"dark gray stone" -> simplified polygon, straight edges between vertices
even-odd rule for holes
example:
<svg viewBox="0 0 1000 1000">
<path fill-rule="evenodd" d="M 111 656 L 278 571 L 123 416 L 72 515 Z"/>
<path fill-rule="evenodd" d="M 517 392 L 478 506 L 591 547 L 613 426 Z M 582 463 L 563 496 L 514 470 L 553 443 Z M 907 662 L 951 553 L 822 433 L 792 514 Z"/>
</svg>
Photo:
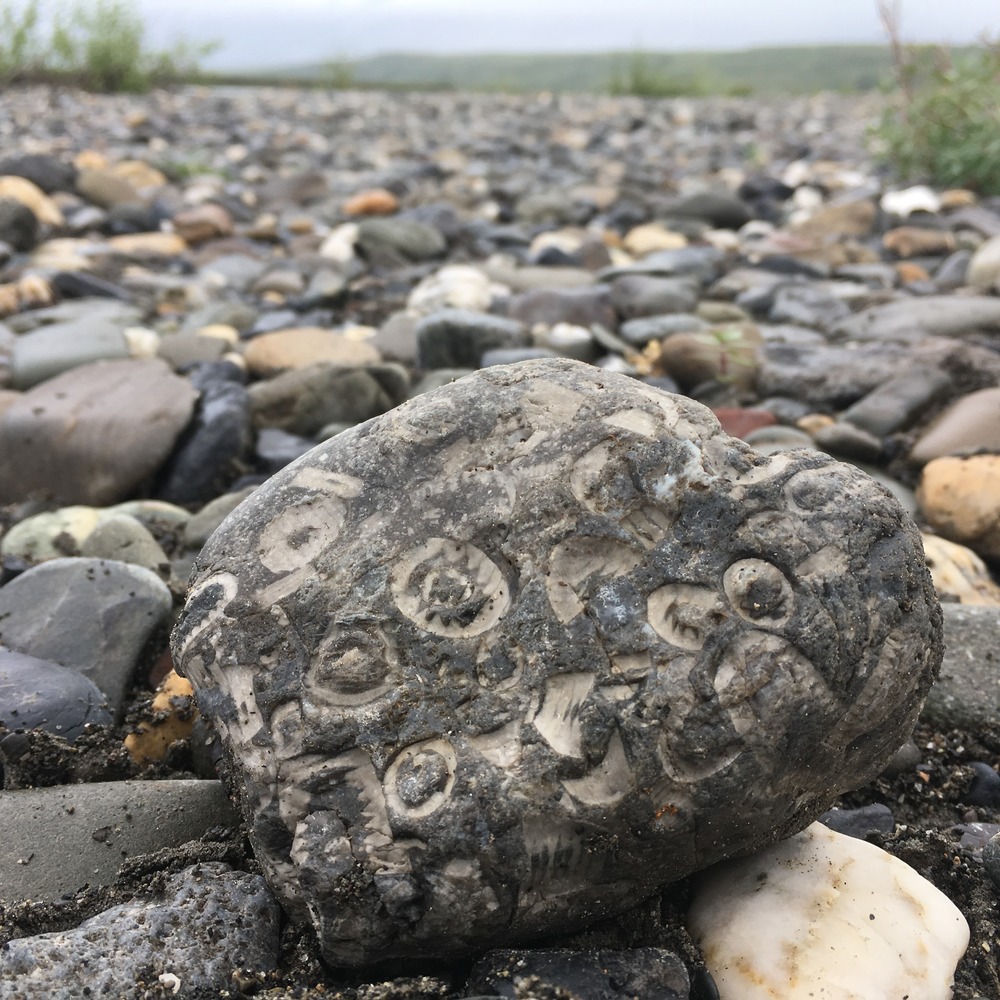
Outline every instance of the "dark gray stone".
<svg viewBox="0 0 1000 1000">
<path fill-rule="evenodd" d="M 23 573 L 0 589 L 0 645 L 74 669 L 93 681 L 108 699 L 114 712 L 120 710 L 139 656 L 154 630 L 164 625 L 173 605 L 170 591 L 162 580 L 150 570 L 122 562 L 89 558 L 52 559 Z"/>
<path fill-rule="evenodd" d="M 224 363 L 220 365 L 204 365 L 190 379 L 192 386 L 201 391 L 194 418 L 174 452 L 162 468 L 156 496 L 160 499 L 184 506 L 200 506 L 221 493 L 244 471 L 252 440 L 250 398 L 246 388 L 219 370 L 232 367 Z"/>
<path fill-rule="evenodd" d="M 393 267 L 432 259 L 443 255 L 447 249 L 447 243 L 441 232 L 429 225 L 410 219 L 398 217 L 386 219 L 365 219 L 359 223 L 357 248 L 372 263 L 377 266 Z"/>
<path fill-rule="evenodd" d="M 494 348 L 483 353 L 481 360 L 481 367 L 487 367 L 518 363 L 524 361 L 536 360 L 546 358 L 556 358 L 561 357 L 558 353 L 550 349 L 535 347 L 526 347 L 524 348 Z"/>
<path fill-rule="evenodd" d="M 31 251 L 39 239 L 40 226 L 37 218 L 28 206 L 12 198 L 0 198 L 0 239 L 11 246 L 15 251 L 24 252 Z"/>
<path fill-rule="evenodd" d="M 405 370 L 394 364 L 372 365 L 354 368 L 318 363 L 303 369 L 293 370 L 250 386 L 249 393 L 254 425 L 259 428 L 273 427 L 310 438 L 324 426 L 332 422 L 359 423 L 390 409 L 407 396 L 409 384 Z"/>
<path fill-rule="evenodd" d="M 985 870 L 995 887 L 1000 891 L 1000 832 L 991 837 L 983 848 L 982 858 Z"/>
<path fill-rule="evenodd" d="M 798 325 L 821 330 L 829 330 L 838 322 L 851 314 L 850 306 L 827 290 L 809 281 L 800 280 L 783 283 L 774 289 L 768 318 L 771 323 Z"/>
<path fill-rule="evenodd" d="M 10 902 L 28 899 L 48 901 L 84 887 L 112 884 L 124 860 L 196 840 L 214 826 L 237 826 L 239 819 L 219 781 L 186 780 L 98 782 L 33 789 L 0 791 L 0 833 L 5 848 L 0 853 L 0 900 Z"/>
<path fill-rule="evenodd" d="M 988 763 L 977 761 L 970 764 L 973 774 L 969 787 L 963 797 L 964 801 L 968 804 L 994 810 L 1000 809 L 1000 775 Z"/>
<path fill-rule="evenodd" d="M 840 340 L 912 342 L 930 336 L 963 337 L 982 331 L 1000 331 L 1000 299 L 994 296 L 977 296 L 925 295 L 901 299 L 883 305 L 873 306 L 842 321 L 833 328 L 832 333 Z"/>
<path fill-rule="evenodd" d="M 547 288 L 531 290 L 516 296 L 511 300 L 508 311 L 511 318 L 519 321 L 529 328 L 537 324 L 552 326 L 558 323 L 567 323 L 588 328 L 598 325 L 611 329 L 617 329 L 617 316 L 610 302 L 610 290 L 606 285 L 588 286 L 572 288 Z"/>
<path fill-rule="evenodd" d="M 688 313 L 696 307 L 698 299 L 698 284 L 686 278 L 674 278 L 645 275 L 625 275 L 613 280 L 610 300 L 622 320 L 633 320 L 637 318 L 656 316 L 671 313 Z"/>
<path fill-rule="evenodd" d="M 17 154 L 5 157 L 0 163 L 0 176 L 12 175 L 24 178 L 32 182 L 46 194 L 51 194 L 56 191 L 74 192 L 76 182 L 77 170 L 73 164 L 45 154 Z"/>
<path fill-rule="evenodd" d="M 891 834 L 895 828 L 895 822 L 891 810 L 884 804 L 876 803 L 853 809 L 832 809 L 820 815 L 818 821 L 838 833 L 865 840 L 870 833 Z"/>
<path fill-rule="evenodd" d="M 578 998 L 588 1000 L 688 1000 L 690 986 L 685 965 L 677 955 L 662 948 L 638 948 L 621 950 L 549 950 L 491 951 L 475 966 L 465 989 L 489 997 L 519 998 L 541 996 Z"/>
<path fill-rule="evenodd" d="M 168 877 L 161 892 L 118 905 L 87 920 L 76 929 L 11 940 L 0 953 L 0 996 L 14 1000 L 79 1000 L 86 997 L 113 996 L 122 1000 L 141 1000 L 155 991 L 162 996 L 227 996 L 233 987 L 233 974 L 243 971 L 250 976 L 276 968 L 279 948 L 280 909 L 260 876 L 234 871 L 220 862 L 198 864 Z"/>
<path fill-rule="evenodd" d="M 417 366 L 423 369 L 459 367 L 477 368 L 481 365 L 483 352 L 496 348 L 516 348 L 528 346 L 532 341 L 524 325 L 514 320 L 469 310 L 445 309 L 433 313 L 419 321 L 415 329 Z"/>
<path fill-rule="evenodd" d="M 751 851 L 803 827 L 843 791 L 871 779 L 909 734 L 940 657 L 940 616 L 917 531 L 890 496 L 862 474 L 819 453 L 799 452 L 766 459 L 724 433 L 708 409 L 616 374 L 571 361 L 549 360 L 483 370 L 327 441 L 273 477 L 222 523 L 200 554 L 173 644 L 176 667 L 196 685 L 199 706 L 221 732 L 258 857 L 294 920 L 312 920 L 330 963 L 355 966 L 397 955 L 447 956 L 567 930 L 624 910 L 666 883 L 733 853 Z"/>
<path fill-rule="evenodd" d="M 705 221 L 718 228 L 738 229 L 751 220 L 751 214 L 749 208 L 743 200 L 736 196 L 724 191 L 703 191 L 669 200 L 663 207 L 663 211 L 670 216 L 680 218 L 693 218 Z"/>
<path fill-rule="evenodd" d="M 88 723 L 97 726 L 109 725 L 114 721 L 106 706 L 106 699 L 99 689 L 78 671 L 0 647 L 0 724 L 11 730 L 36 728 L 64 737 L 71 743 L 81 734 Z"/>
<path fill-rule="evenodd" d="M 865 430 L 850 423 L 838 421 L 830 425 L 820 428 L 812 435 L 815 442 L 819 447 L 835 455 L 848 460 L 866 462 L 875 462 L 880 458 L 883 448 L 881 440 Z"/>
<path fill-rule="evenodd" d="M 709 324 L 695 315 L 687 313 L 679 313 L 667 315 L 651 316 L 630 320 L 622 324 L 618 332 L 622 339 L 632 345 L 642 347 L 651 340 L 664 338 L 678 332 L 695 332 L 709 328 Z"/>
<path fill-rule="evenodd" d="M 810 344 L 804 345 L 766 342 L 761 349 L 757 385 L 759 396 L 786 395 L 810 401 L 814 406 L 847 407 L 896 375 L 902 366 L 912 363 L 912 353 L 901 344 L 868 344 L 854 348 Z"/>
<path fill-rule="evenodd" d="M 1000 728 L 1000 607 L 945 604 L 942 608 L 944 616 L 945 652 L 939 676 L 929 694 L 921 718 L 943 731 L 958 729 L 974 732 L 984 728 Z"/>
<path fill-rule="evenodd" d="M 719 276 L 725 259 L 725 254 L 715 247 L 703 245 L 657 251 L 646 256 L 642 260 L 627 267 L 612 267 L 599 272 L 598 276 L 601 280 L 608 281 L 625 274 L 672 275 L 691 275 L 705 285 Z M 772 281 L 781 280 L 773 277 Z"/>
<path fill-rule="evenodd" d="M 879 437 L 906 429 L 913 423 L 925 417 L 932 405 L 952 387 L 953 382 L 948 373 L 938 368 L 914 363 L 904 371 L 890 378 L 850 407 L 841 415 L 842 419 Z"/>
<path fill-rule="evenodd" d="M 313 448 L 317 444 L 315 440 L 274 428 L 265 428 L 258 433 L 255 449 L 256 466 L 263 474 L 270 475 L 276 472 Z"/>
</svg>

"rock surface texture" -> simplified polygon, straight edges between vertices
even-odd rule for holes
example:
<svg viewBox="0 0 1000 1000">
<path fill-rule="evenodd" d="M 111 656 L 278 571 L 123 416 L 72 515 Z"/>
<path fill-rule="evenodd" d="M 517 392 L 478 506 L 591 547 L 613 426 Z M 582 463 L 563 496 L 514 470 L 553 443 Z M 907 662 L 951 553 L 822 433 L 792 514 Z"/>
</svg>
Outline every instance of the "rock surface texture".
<svg viewBox="0 0 1000 1000">
<path fill-rule="evenodd" d="M 623 910 L 657 887 L 740 850 L 759 848 L 802 828 L 845 790 L 872 778 L 909 734 L 941 656 L 941 620 L 917 533 L 892 497 L 860 472 L 813 451 L 763 456 L 724 434 L 707 408 L 576 361 L 544 360 L 484 370 L 331 439 L 280 472 L 231 514 L 202 551 L 174 642 L 175 663 L 194 684 L 200 708 L 218 724 L 234 760 L 234 782 L 267 878 L 292 917 L 315 924 L 326 960 L 343 967 L 403 955 L 446 955 L 523 940 Z"/>
</svg>

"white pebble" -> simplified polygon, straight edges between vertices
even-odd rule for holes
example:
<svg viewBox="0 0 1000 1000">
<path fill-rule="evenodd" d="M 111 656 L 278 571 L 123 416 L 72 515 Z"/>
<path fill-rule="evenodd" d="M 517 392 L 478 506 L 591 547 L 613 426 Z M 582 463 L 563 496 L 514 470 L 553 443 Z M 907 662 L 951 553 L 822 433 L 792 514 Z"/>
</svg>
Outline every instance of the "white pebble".
<svg viewBox="0 0 1000 1000">
<path fill-rule="evenodd" d="M 950 1000 L 954 972 L 969 943 L 969 928 L 961 912 L 943 893 L 907 865 L 872 844 L 835 833 L 817 822 L 801 833 L 751 857 L 717 865 L 700 881 L 689 915 L 689 930 L 701 948 L 722 1000 L 880 1000 L 907 996 L 924 1000 Z"/>
</svg>

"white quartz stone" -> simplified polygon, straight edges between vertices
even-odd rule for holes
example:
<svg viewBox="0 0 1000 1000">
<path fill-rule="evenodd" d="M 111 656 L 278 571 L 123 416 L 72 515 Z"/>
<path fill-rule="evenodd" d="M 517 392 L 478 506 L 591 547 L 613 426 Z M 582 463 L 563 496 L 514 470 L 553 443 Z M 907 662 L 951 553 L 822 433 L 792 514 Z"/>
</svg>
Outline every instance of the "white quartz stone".
<svg viewBox="0 0 1000 1000">
<path fill-rule="evenodd" d="M 907 997 L 923 1000 L 949 1000 L 955 969 L 969 942 L 969 928 L 961 912 L 943 893 L 907 865 L 874 845 L 836 833 L 816 822 L 801 833 L 753 856 L 715 866 L 700 880 L 689 915 L 689 929 L 702 950 L 723 1000 L 882 1000 Z"/>
</svg>

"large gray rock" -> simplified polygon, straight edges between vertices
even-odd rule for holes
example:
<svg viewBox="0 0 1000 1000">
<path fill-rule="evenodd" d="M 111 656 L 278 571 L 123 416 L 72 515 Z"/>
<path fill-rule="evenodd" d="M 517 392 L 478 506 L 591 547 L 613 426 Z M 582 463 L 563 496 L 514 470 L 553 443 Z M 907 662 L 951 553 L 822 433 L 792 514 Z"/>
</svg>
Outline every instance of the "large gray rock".
<svg viewBox="0 0 1000 1000">
<path fill-rule="evenodd" d="M 446 955 L 563 930 L 622 911 L 659 886 L 733 853 L 752 850 L 802 828 L 843 791 L 871 779 L 908 735 L 941 656 L 940 615 L 916 530 L 892 497 L 860 472 L 813 451 L 763 457 L 724 433 L 708 409 L 612 373 L 562 359 L 486 369 L 329 440 L 272 478 L 228 517 L 204 547 L 174 640 L 175 664 L 195 683 L 200 709 L 215 721 L 233 759 L 234 782 L 264 871 L 295 920 L 312 920 L 329 961 L 353 966 L 395 955 Z"/>
<path fill-rule="evenodd" d="M 122 705 L 140 654 L 155 629 L 163 627 L 172 609 L 172 596 L 166 584 L 151 570 L 119 561 L 90 558 L 52 559 L 25 572 L 0 589 L 0 645 L 74 669 L 93 681 L 117 711 Z"/>
<path fill-rule="evenodd" d="M 113 883 L 124 860 L 196 840 L 212 827 L 237 825 L 238 819 L 220 782 L 207 780 L 167 780 L 163 781 L 114 781 L 0 792 L 0 837 L 5 848 L 0 853 L 0 900 L 10 902 L 28 899 L 51 901 L 86 885 L 99 886 Z"/>
<path fill-rule="evenodd" d="M 229 996 L 234 972 L 245 971 L 251 975 L 277 967 L 280 909 L 260 876 L 234 871 L 220 862 L 197 864 L 167 878 L 162 892 L 111 908 L 87 920 L 76 929 L 11 940 L 0 952 L 0 997 L 4 1000 L 78 1000 L 86 997 L 113 996 L 122 1000 L 137 1000 L 151 996 Z"/>
<path fill-rule="evenodd" d="M 162 465 L 191 416 L 197 394 L 188 381 L 173 374 L 162 360 L 117 360 L 86 364 L 48 380 L 26 392 L 0 414 L 0 503 L 19 502 L 38 491 L 65 503 L 107 505 L 127 498 Z"/>
<path fill-rule="evenodd" d="M 992 296 L 957 296 L 945 295 L 907 298 L 868 308 L 845 319 L 834 327 L 833 335 L 844 340 L 912 342 L 930 336 L 960 337 L 983 331 L 997 331 L 1000 327 L 1000 299 Z"/>
</svg>

